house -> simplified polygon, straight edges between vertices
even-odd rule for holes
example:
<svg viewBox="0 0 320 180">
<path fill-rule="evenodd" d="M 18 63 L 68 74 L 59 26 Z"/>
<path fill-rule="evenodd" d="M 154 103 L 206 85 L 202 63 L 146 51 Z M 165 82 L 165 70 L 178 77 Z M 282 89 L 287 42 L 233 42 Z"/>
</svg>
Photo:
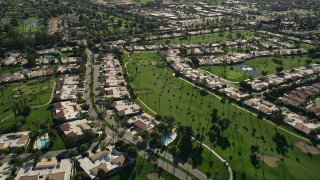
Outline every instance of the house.
<svg viewBox="0 0 320 180">
<path fill-rule="evenodd" d="M 140 130 L 143 130 L 152 131 L 152 130 L 154 127 L 155 126 L 160 123 L 160 122 L 154 119 L 153 117 L 146 113 L 143 113 L 143 114 L 131 117 L 127 122 L 135 127 Z"/>
<path fill-rule="evenodd" d="M 65 85 L 61 86 L 56 86 L 55 90 L 54 94 L 55 92 L 54 96 L 59 98 L 59 99 L 64 101 L 67 100 L 73 100 L 77 99 L 78 87 L 77 85 Z"/>
<path fill-rule="evenodd" d="M 122 116 L 138 114 L 140 112 L 141 108 L 137 105 L 131 102 L 125 100 L 121 100 L 119 101 L 114 101 L 111 106 L 112 107 L 114 107 L 116 111 L 117 115 L 122 117 Z"/>
<path fill-rule="evenodd" d="M 82 110 L 79 104 L 69 101 L 64 101 L 66 102 L 61 102 L 54 104 L 53 113 L 54 118 L 59 119 L 63 119 L 63 118 L 68 121 L 71 120 L 78 119 L 82 116 L 81 114 L 81 110 Z"/>
<path fill-rule="evenodd" d="M 305 134 L 309 134 L 311 131 L 311 129 L 306 126 L 302 123 L 296 123 L 293 127 L 298 130 L 305 133 Z"/>
<path fill-rule="evenodd" d="M 14 166 L 11 165 L 10 166 L 8 162 L 4 162 L 0 167 L 0 179 L 2 179 L 0 180 L 5 179 L 10 176 L 12 171 L 13 171 L 14 167 Z"/>
<path fill-rule="evenodd" d="M 99 150 L 95 153 L 89 152 L 89 157 L 83 157 L 79 156 L 78 155 L 77 160 L 81 169 L 89 175 L 91 179 L 94 179 L 97 175 L 99 170 L 101 170 L 105 172 L 105 173 L 109 175 L 116 172 L 121 171 L 122 168 L 127 166 L 133 164 L 134 161 L 133 158 L 129 157 L 123 153 L 116 150 L 115 146 L 109 146 L 106 148 L 110 150 Z"/>
<path fill-rule="evenodd" d="M 68 74 L 63 74 L 65 75 L 61 75 L 58 80 L 58 84 L 63 85 L 78 85 L 79 83 L 80 77 L 78 75 Z"/>
<path fill-rule="evenodd" d="M 73 167 L 72 161 L 69 159 L 62 159 L 59 164 L 55 158 L 49 161 L 45 160 L 47 159 L 42 159 L 41 161 L 37 163 L 35 167 L 33 169 L 33 161 L 29 161 L 23 164 L 23 166 L 18 170 L 16 178 L 18 180 L 36 180 L 40 179 L 47 180 L 45 179 L 52 180 L 70 180 L 71 178 L 71 174 Z"/>
<path fill-rule="evenodd" d="M 67 57 L 65 58 L 61 58 L 62 65 L 63 64 L 76 64 L 81 62 L 82 60 L 82 58 L 80 57 Z"/>
<path fill-rule="evenodd" d="M 29 134 L 31 132 L 27 131 L 23 131 L 25 132 L 20 132 L 5 134 L 0 134 L 0 151 L 7 149 L 22 148 L 26 147 L 29 142 L 30 139 Z"/>
<path fill-rule="evenodd" d="M 64 135 L 64 136 L 69 137 L 73 137 L 77 136 L 82 135 L 84 131 L 88 130 L 92 130 L 92 129 L 89 125 L 87 120 L 85 119 L 81 119 L 83 120 L 77 120 L 69 122 L 59 125 L 59 128 Z"/>
</svg>

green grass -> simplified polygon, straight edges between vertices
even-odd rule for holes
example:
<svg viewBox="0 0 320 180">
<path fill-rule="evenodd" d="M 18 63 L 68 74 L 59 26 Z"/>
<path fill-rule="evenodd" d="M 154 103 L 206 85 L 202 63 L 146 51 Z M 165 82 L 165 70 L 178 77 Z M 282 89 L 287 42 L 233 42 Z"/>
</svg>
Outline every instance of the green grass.
<svg viewBox="0 0 320 180">
<path fill-rule="evenodd" d="M 14 73 L 20 71 L 21 71 L 21 67 L 19 66 L 3 66 L 2 68 L 1 66 L 1 71 L 4 73 Z"/>
<path fill-rule="evenodd" d="M 21 130 L 22 131 L 29 131 L 35 129 L 36 125 L 33 123 L 42 123 L 49 122 L 52 126 L 52 117 L 51 112 L 50 105 L 47 105 L 47 106 L 31 109 L 30 115 L 26 118 L 26 123 L 22 125 Z M 8 131 L 14 126 L 15 122 L 15 117 L 13 116 L 4 121 L 0 124 L 1 125 L 0 129 L 0 133 L 4 133 Z M 23 116 L 19 117 L 22 118 L 22 117 Z"/>
<path fill-rule="evenodd" d="M 61 136 L 58 135 L 58 132 L 55 140 L 56 141 L 54 141 L 52 146 L 50 150 L 51 151 L 61 150 L 66 149 L 65 143 L 64 142 Z"/>
<path fill-rule="evenodd" d="M 200 68 L 220 77 L 233 82 L 237 82 L 245 80 L 249 78 L 250 76 L 250 75 L 243 71 L 238 70 L 234 68 L 231 68 L 231 66 L 226 66 L 225 68 L 222 66 L 202 66 Z"/>
<path fill-rule="evenodd" d="M 222 33 L 217 33 L 201 35 L 191 36 L 186 37 L 186 39 L 181 38 L 163 39 L 159 40 L 151 41 L 148 43 L 162 45 L 169 43 L 167 44 L 197 44 L 202 43 L 204 44 L 217 42 L 222 41 L 227 41 L 235 39 L 238 39 L 237 34 L 236 32 L 230 34 L 229 32 L 224 32 Z M 241 31 L 243 30 L 237 32 L 240 32 L 243 37 L 249 37 L 253 35 L 251 32 L 247 31 Z"/>
<path fill-rule="evenodd" d="M 283 64 L 284 70 L 288 70 L 294 68 L 296 68 L 307 65 L 305 63 L 306 58 L 307 59 L 311 59 L 311 58 L 306 55 L 301 55 L 303 56 L 291 56 L 273 57 L 255 58 L 247 61 L 243 63 L 248 65 L 253 68 L 257 71 L 260 72 L 263 70 L 268 72 L 268 74 L 275 74 L 276 72 L 276 66 L 280 66 L 274 62 L 273 63 L 273 59 L 280 60 Z M 225 71 L 223 66 L 202 66 L 201 69 L 206 70 L 212 73 L 213 74 L 230 81 L 237 82 L 242 81 L 247 79 L 251 76 L 250 75 L 243 71 L 238 70 L 234 68 L 232 70 L 231 66 L 226 66 Z M 312 59 L 312 63 L 319 62 L 319 60 L 313 59 Z M 261 76 L 256 76 L 259 77 Z"/>
<path fill-rule="evenodd" d="M 236 177 L 241 179 L 245 176 L 247 180 L 256 178 L 261 179 L 318 179 L 318 173 L 320 170 L 320 155 L 314 155 L 311 157 L 304 153 L 293 144 L 299 139 L 281 130 L 277 131 L 284 136 L 285 140 L 288 144 L 287 152 L 284 156 L 275 149 L 282 146 L 273 141 L 276 131 L 275 127 L 266 121 L 259 120 L 253 115 L 227 102 L 223 104 L 216 96 L 210 95 L 201 96 L 198 89 L 192 86 L 184 81 L 172 76 L 173 71 L 167 67 L 163 68 L 151 65 L 151 61 L 155 59 L 160 63 L 163 63 L 156 54 L 134 54 L 130 57 L 133 59 L 128 65 L 129 72 L 136 90 L 147 89 L 152 91 L 148 94 L 138 94 L 138 97 L 152 109 L 162 115 L 171 114 L 176 118 L 177 123 L 179 122 L 183 125 L 191 125 L 195 132 L 205 126 L 205 138 L 204 143 L 213 149 L 229 162 L 236 172 Z M 219 116 L 231 119 L 231 123 L 228 129 L 223 132 L 223 143 L 212 143 L 209 139 L 207 134 L 212 126 L 210 114 L 213 108 L 217 108 Z M 250 147 L 253 144 L 257 144 L 261 147 L 259 153 L 279 158 L 283 158 L 283 162 L 279 160 L 275 169 L 261 162 L 262 166 L 257 169 L 251 164 L 249 156 L 251 154 Z M 124 61 L 128 60 L 125 55 Z"/>
<path fill-rule="evenodd" d="M 54 83 L 48 80 L 41 81 L 37 80 L 30 80 L 32 81 L 16 83 L 13 84 L 0 86 L 2 88 L 0 91 L 0 118 L 3 119 L 14 113 L 11 109 L 13 105 L 14 107 L 14 102 L 18 102 L 22 99 L 20 95 L 20 93 L 18 89 L 21 89 L 22 94 L 25 99 L 26 97 L 26 101 L 27 105 L 31 107 L 36 106 L 42 105 L 48 102 L 50 99 Z"/>
<path fill-rule="evenodd" d="M 229 177 L 229 173 L 227 169 L 221 161 L 211 152 L 206 148 L 202 146 L 201 145 L 201 144 L 195 141 L 193 141 L 189 151 L 181 149 L 180 150 L 180 154 L 181 152 L 185 153 L 186 152 L 191 153 L 192 165 L 193 167 L 198 169 L 204 173 L 209 177 L 212 179 L 224 179 L 227 177 Z M 169 145 L 171 146 L 176 145 L 174 146 L 180 147 L 179 144 L 181 144 L 181 138 L 176 140 L 171 144 Z"/>
<path fill-rule="evenodd" d="M 33 80 L 25 83 L 24 82 L 7 85 L 4 89 L 3 94 L 1 93 L 0 99 L 1 105 L 0 103 L 1 116 L 1 120 L 10 115 L 13 114 L 11 108 L 14 104 L 13 101 L 19 101 L 20 97 L 13 98 L 13 94 L 14 95 L 20 94 L 17 89 L 20 88 L 23 94 L 26 99 L 27 105 L 31 107 L 46 104 L 50 99 L 54 83 L 48 80 L 42 81 L 37 80 Z M 26 119 L 26 121 L 21 127 L 20 131 L 35 131 L 40 124 L 44 124 L 48 125 L 53 129 L 52 112 L 49 104 L 42 107 L 32 108 L 30 114 Z M 7 133 L 15 131 L 15 117 L 13 116 L 0 123 L 0 133 Z M 61 137 L 58 134 L 52 146 L 51 150 L 58 150 L 65 149 L 65 145 Z M 38 98 L 34 99 L 32 95 L 34 95 Z M 21 115 L 17 119 L 23 118 Z M 47 88 L 42 88 L 46 86 Z"/>
<path fill-rule="evenodd" d="M 43 20 L 36 17 L 32 17 L 28 18 L 19 22 L 19 27 L 18 25 L 17 29 L 21 34 L 26 35 L 31 34 L 29 33 L 34 34 L 36 32 L 40 31 L 40 30 L 44 29 L 44 27 Z M 35 23 L 38 25 L 34 26 L 30 25 L 33 23 Z"/>
<path fill-rule="evenodd" d="M 161 168 L 158 167 L 147 160 L 140 156 L 139 155 L 136 159 L 136 162 L 134 166 L 130 168 L 124 170 L 108 178 L 111 180 L 122 179 L 135 180 L 133 179 L 140 180 L 148 180 L 148 177 L 147 177 L 149 173 L 156 173 L 158 172 L 161 177 L 167 180 L 176 180 L 177 178 L 173 175 L 169 173 Z"/>
<path fill-rule="evenodd" d="M 64 58 L 71 57 L 75 54 L 72 52 L 68 52 L 66 53 L 60 53 L 60 58 Z"/>
<path fill-rule="evenodd" d="M 263 70 L 267 70 L 268 72 L 268 74 L 272 74 L 276 73 L 276 67 L 280 65 L 278 65 L 271 60 L 276 59 L 282 61 L 284 69 L 285 70 L 286 70 L 299 67 L 305 65 L 305 60 L 308 59 L 312 59 L 307 56 L 308 55 L 305 55 L 301 56 L 290 56 L 276 57 L 256 58 L 245 62 L 245 64 L 247 64 L 254 68 L 255 69 L 260 72 Z M 317 60 L 313 59 L 313 63 L 314 62 Z"/>
</svg>

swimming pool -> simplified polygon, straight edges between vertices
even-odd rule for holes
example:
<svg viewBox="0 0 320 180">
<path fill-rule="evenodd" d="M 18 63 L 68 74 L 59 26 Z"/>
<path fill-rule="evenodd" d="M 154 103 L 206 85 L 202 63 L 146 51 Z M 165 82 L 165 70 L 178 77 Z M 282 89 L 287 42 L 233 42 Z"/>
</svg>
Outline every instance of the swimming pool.
<svg viewBox="0 0 320 180">
<path fill-rule="evenodd" d="M 172 133 L 168 134 L 161 138 L 161 144 L 165 145 L 166 146 L 173 142 L 176 138 L 177 134 L 175 133 Z"/>
<path fill-rule="evenodd" d="M 171 134 L 164 136 L 161 140 L 162 144 L 166 144 L 172 140 Z"/>
<path fill-rule="evenodd" d="M 44 135 L 37 137 L 35 143 L 34 142 L 34 147 L 32 148 L 37 149 L 42 149 L 47 147 L 48 143 L 50 140 L 48 134 L 44 134 Z"/>
<path fill-rule="evenodd" d="M 40 149 L 44 147 L 45 147 L 49 140 L 50 139 L 39 139 L 37 145 Z"/>
</svg>

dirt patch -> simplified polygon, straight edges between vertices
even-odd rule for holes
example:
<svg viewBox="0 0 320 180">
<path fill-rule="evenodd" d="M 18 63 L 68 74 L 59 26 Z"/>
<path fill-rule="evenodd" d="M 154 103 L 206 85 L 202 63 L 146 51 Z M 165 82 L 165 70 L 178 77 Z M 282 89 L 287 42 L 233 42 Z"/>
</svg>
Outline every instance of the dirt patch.
<svg viewBox="0 0 320 180">
<path fill-rule="evenodd" d="M 144 89 L 140 90 L 138 90 L 137 89 L 136 94 L 148 94 L 152 92 L 152 90 Z"/>
<path fill-rule="evenodd" d="M 147 176 L 148 180 L 165 180 L 163 177 L 159 176 L 158 175 L 158 174 L 154 172 L 155 173 L 149 173 Z"/>
<path fill-rule="evenodd" d="M 273 157 L 271 156 L 261 155 L 259 156 L 260 160 L 264 161 L 268 166 L 272 167 L 276 167 L 277 166 L 276 162 L 280 159 L 279 158 Z"/>
<path fill-rule="evenodd" d="M 48 86 L 44 86 L 43 85 L 42 90 L 47 90 L 48 88 Z"/>
<path fill-rule="evenodd" d="M 300 140 L 296 142 L 295 145 L 297 147 L 305 153 L 318 154 L 320 154 L 320 149 L 311 145 L 310 145 L 304 141 Z"/>
<path fill-rule="evenodd" d="M 18 89 L 22 89 L 28 86 L 26 85 L 22 85 L 22 86 L 14 88 L 14 89 L 11 90 L 13 91 L 17 91 Z"/>
<path fill-rule="evenodd" d="M 22 95 L 13 95 L 14 98 L 20 97 Z"/>
<path fill-rule="evenodd" d="M 159 63 L 155 60 L 154 59 L 151 63 L 151 65 L 155 66 L 156 65 Z"/>
<path fill-rule="evenodd" d="M 180 88 L 177 84 L 173 83 L 168 84 L 169 87 L 175 89 L 179 89 Z"/>
</svg>

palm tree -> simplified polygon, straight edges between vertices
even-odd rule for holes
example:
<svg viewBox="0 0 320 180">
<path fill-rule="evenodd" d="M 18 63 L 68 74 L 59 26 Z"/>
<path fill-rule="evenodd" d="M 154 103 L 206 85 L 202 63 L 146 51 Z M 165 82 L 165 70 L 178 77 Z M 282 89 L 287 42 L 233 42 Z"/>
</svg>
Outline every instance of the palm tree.
<svg viewBox="0 0 320 180">
<path fill-rule="evenodd" d="M 17 113 L 19 109 L 19 107 L 17 103 L 14 103 L 14 104 L 11 109 L 12 109 L 13 112 L 15 117 L 15 121 L 17 119 L 16 116 L 17 118 Z"/>
</svg>

